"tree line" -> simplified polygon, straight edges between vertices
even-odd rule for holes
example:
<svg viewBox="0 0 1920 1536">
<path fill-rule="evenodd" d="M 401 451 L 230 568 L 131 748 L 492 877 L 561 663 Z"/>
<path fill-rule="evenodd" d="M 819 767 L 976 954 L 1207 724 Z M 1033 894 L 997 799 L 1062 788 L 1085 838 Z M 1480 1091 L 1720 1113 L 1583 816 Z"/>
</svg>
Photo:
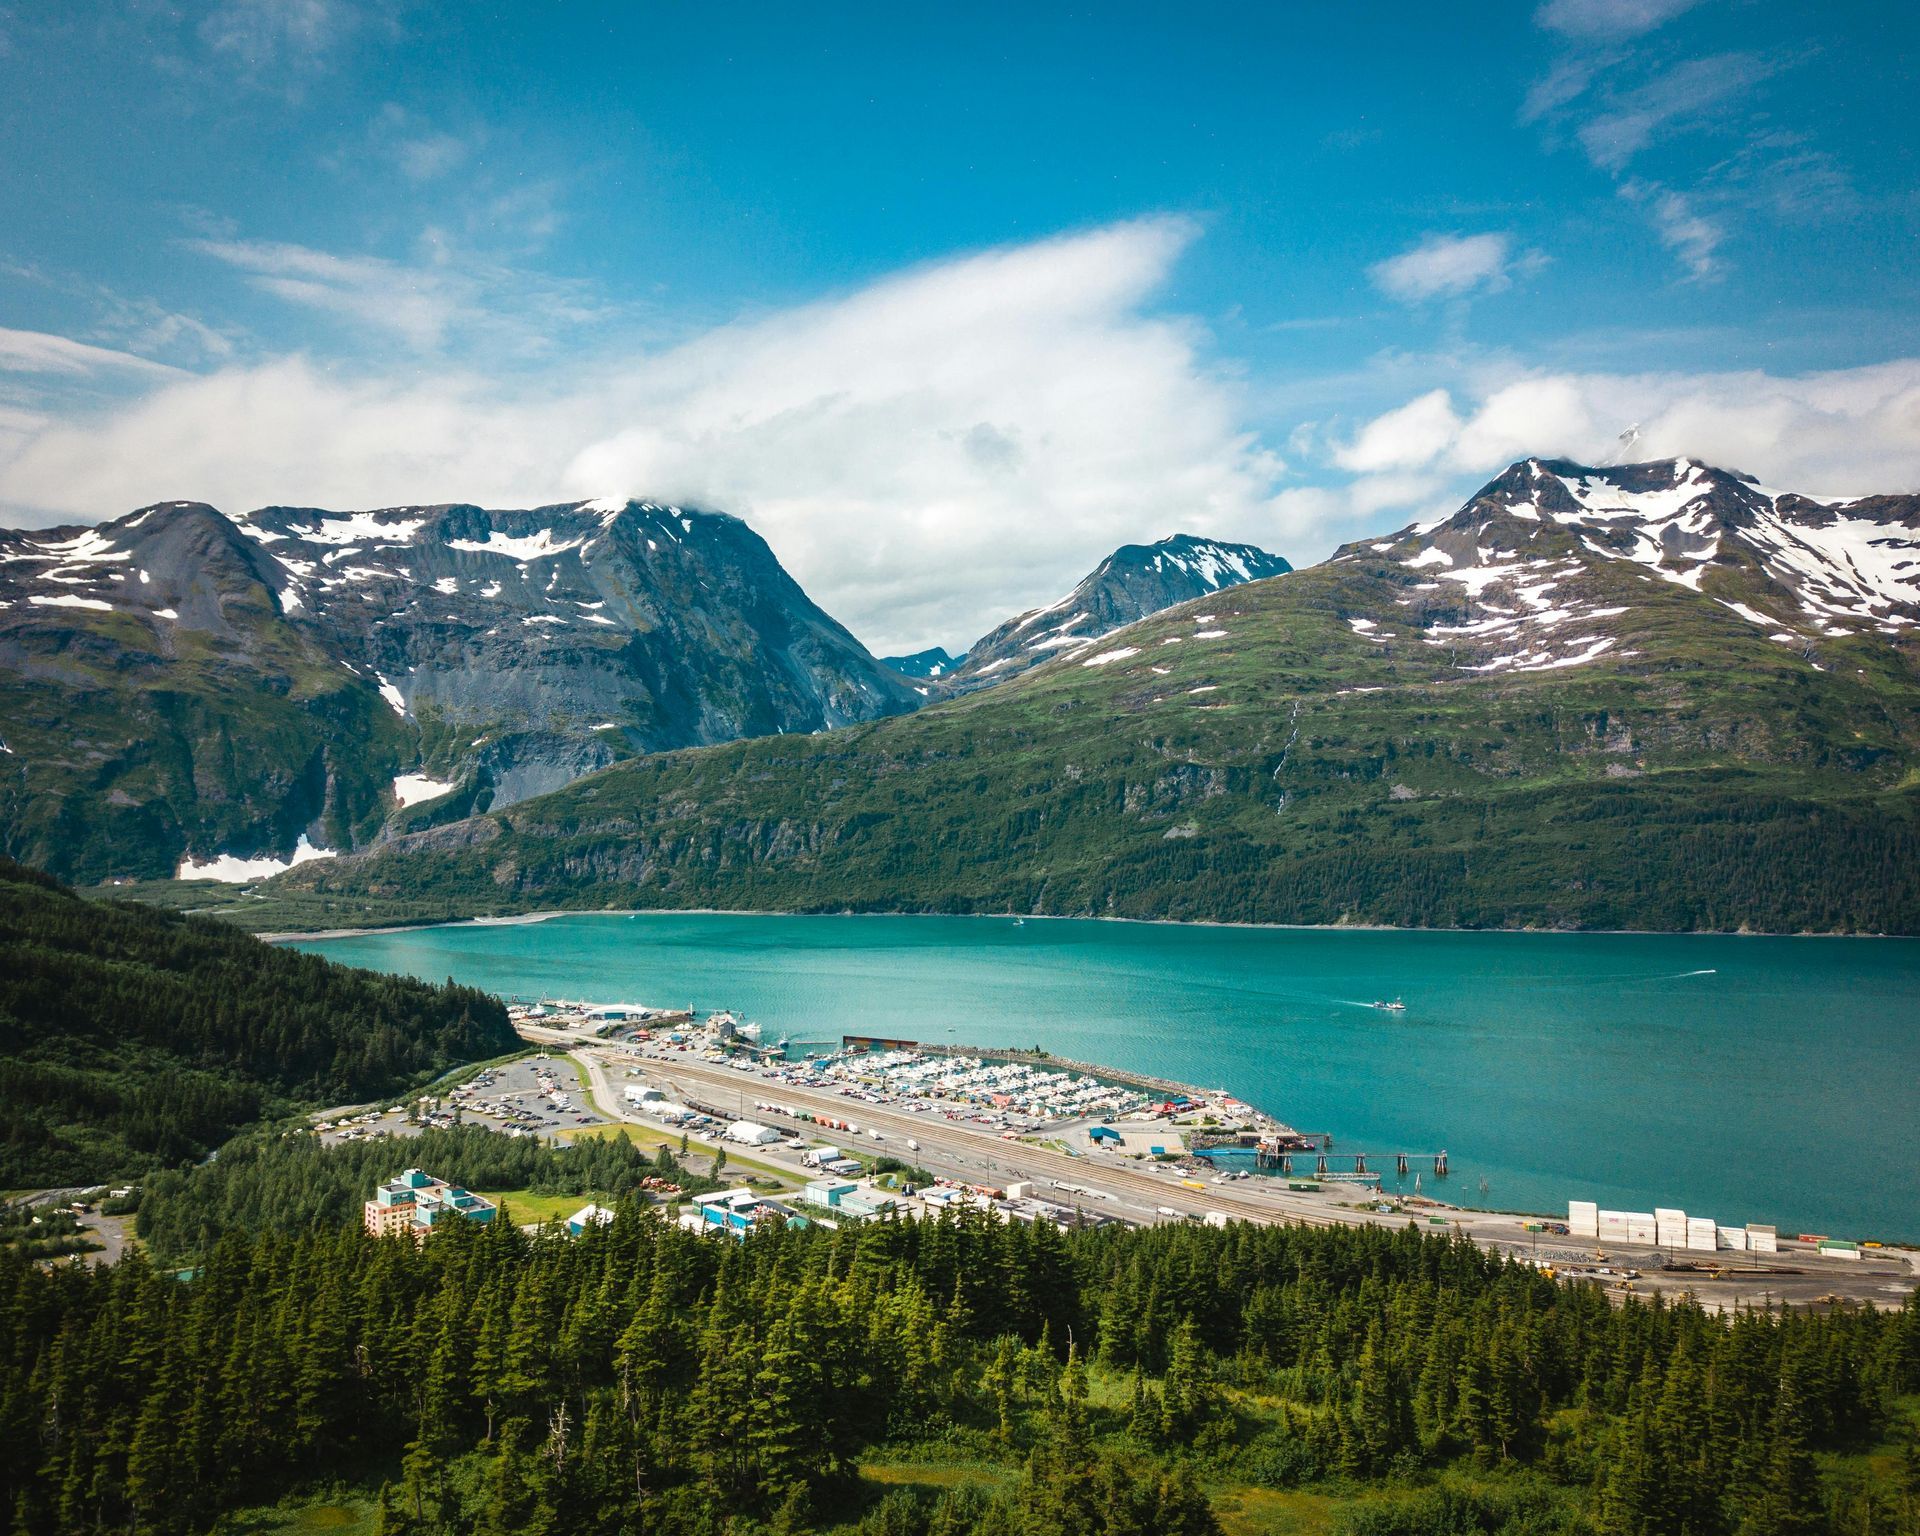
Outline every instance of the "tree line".
<svg viewBox="0 0 1920 1536">
<path fill-rule="evenodd" d="M 630 1199 L 612 1224 L 579 1237 L 459 1223 L 420 1246 L 353 1229 L 222 1233 L 184 1282 L 135 1257 L 110 1269 L 46 1268 L 0 1254 L 0 1501 L 22 1536 L 115 1531 L 171 1536 L 332 1477 L 373 1482 L 384 1536 L 460 1533 L 766 1533 L 836 1528 L 874 1536 L 1202 1536 L 1220 1530 L 1209 1491 L 1223 1486 L 1393 1488 L 1345 1517 L 1352 1536 L 1474 1532 L 1742 1536 L 1916 1529 L 1913 1470 L 1850 1489 L 1822 1470 L 1822 1459 L 1907 1433 L 1920 1381 L 1920 1309 L 1726 1316 L 1560 1285 L 1525 1266 L 1419 1230 L 1183 1226 L 1074 1233 L 965 1213 L 931 1221 L 763 1230 L 744 1242 L 698 1237 Z M 992 1474 L 943 1491 L 903 1489 L 876 1501 L 860 1465 L 902 1447 L 962 1458 Z"/>
</svg>

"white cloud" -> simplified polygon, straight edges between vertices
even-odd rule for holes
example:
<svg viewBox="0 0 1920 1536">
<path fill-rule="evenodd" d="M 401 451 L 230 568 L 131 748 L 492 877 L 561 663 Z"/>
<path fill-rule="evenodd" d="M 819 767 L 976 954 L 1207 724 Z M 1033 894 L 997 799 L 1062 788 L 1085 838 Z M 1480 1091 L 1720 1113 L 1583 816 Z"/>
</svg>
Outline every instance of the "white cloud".
<svg viewBox="0 0 1920 1536">
<path fill-rule="evenodd" d="M 1461 425 L 1446 389 L 1436 389 L 1376 418 L 1367 424 L 1353 441 L 1334 452 L 1335 463 L 1357 473 L 1375 473 L 1385 470 L 1414 468 L 1432 463 L 1457 438 Z"/>
<path fill-rule="evenodd" d="M 1904 359 L 1873 366 L 1791 377 L 1758 372 L 1610 374 L 1532 373 L 1482 384 L 1460 415 L 1458 432 L 1434 457 L 1434 467 L 1483 478 L 1516 459 L 1535 455 L 1598 463 L 1611 456 L 1622 428 L 1637 423 L 1636 458 L 1651 459 L 1685 455 L 1756 475 L 1771 486 L 1818 495 L 1846 496 L 1911 490 L 1920 485 L 1920 359 Z M 1363 428 L 1360 442 L 1381 422 L 1404 416 L 1417 400 Z"/>
<path fill-rule="evenodd" d="M 1632 38 L 1653 30 L 1698 4 L 1700 0 L 1548 0 L 1535 13 L 1535 22 L 1543 28 L 1580 40 L 1614 41 Z"/>
<path fill-rule="evenodd" d="M 1662 244 L 1674 251 L 1690 279 L 1697 281 L 1717 276 L 1721 268 L 1716 253 L 1725 236 L 1721 224 L 1699 212 L 1692 197 L 1660 186 L 1634 180 L 1622 184 L 1619 194 L 1627 200 L 1647 206 Z"/>
<path fill-rule="evenodd" d="M 1593 165 L 1614 178 L 1619 195 L 1643 208 L 1657 237 L 1676 257 L 1688 281 L 1720 276 L 1728 222 L 1740 212 L 1765 207 L 1780 217 L 1826 217 L 1850 208 L 1854 200 L 1850 179 L 1826 152 L 1807 146 L 1804 135 L 1778 126 L 1760 99 L 1760 88 L 1785 66 L 1782 59 L 1738 51 L 1668 62 L 1671 52 L 1650 63 L 1629 41 L 1690 7 L 1675 0 L 1552 0 L 1535 14 L 1539 24 L 1566 37 L 1573 47 L 1528 89 L 1519 120 L 1546 124 L 1550 139 L 1569 132 Z M 1729 156 L 1715 145 L 1719 159 L 1685 192 L 1631 176 L 1630 167 L 1651 149 L 1690 133 L 1745 139 Z"/>
<path fill-rule="evenodd" d="M 0 328 L 0 373 L 83 376 L 105 373 L 120 373 L 158 377 L 177 376 L 180 370 L 135 355 L 92 345 L 49 333 Z"/>
<path fill-rule="evenodd" d="M 1370 266 L 1368 275 L 1382 292 L 1404 303 L 1418 303 L 1440 298 L 1460 298 L 1476 292 L 1497 292 L 1510 286 L 1515 272 L 1524 272 L 1538 265 L 1541 258 L 1532 253 L 1513 254 L 1511 237 L 1505 233 L 1491 232 L 1465 236 L 1431 235 L 1406 252 Z"/>
<path fill-rule="evenodd" d="M 0 500 L 50 516 L 106 517 L 162 496 L 194 496 L 234 510 L 277 501 L 350 507 L 452 499 L 521 506 L 572 495 L 635 494 L 730 510 L 746 516 L 815 598 L 879 649 L 969 641 L 1008 614 L 1055 596 L 1115 545 L 1183 529 L 1270 540 L 1279 525 L 1271 496 L 1281 465 L 1244 428 L 1239 394 L 1202 359 L 1203 335 L 1191 322 L 1147 314 L 1145 306 L 1195 232 L 1182 220 L 1149 220 L 927 266 L 833 300 L 731 325 L 655 355 L 603 357 L 539 378 L 443 369 L 424 382 L 408 370 L 333 375 L 296 356 L 157 389 L 132 406 L 48 425 L 0 468 Z M 294 247 L 250 247 L 229 253 L 264 280 L 329 289 L 368 301 L 380 282 Z"/>
</svg>

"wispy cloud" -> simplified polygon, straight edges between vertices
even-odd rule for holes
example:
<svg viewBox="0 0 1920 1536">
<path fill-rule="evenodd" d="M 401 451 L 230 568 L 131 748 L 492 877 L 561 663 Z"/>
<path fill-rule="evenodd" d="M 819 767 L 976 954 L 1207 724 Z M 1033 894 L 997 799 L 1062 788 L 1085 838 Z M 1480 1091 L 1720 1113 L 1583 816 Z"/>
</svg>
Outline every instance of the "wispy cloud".
<svg viewBox="0 0 1920 1536">
<path fill-rule="evenodd" d="M 1577 129 L 1578 140 L 1594 164 L 1609 171 L 1620 172 L 1638 155 L 1661 138 L 1717 123 L 1721 108 L 1744 99 L 1753 87 L 1776 72 L 1775 64 L 1749 53 L 1730 53 L 1680 62 L 1636 87 L 1611 96 L 1606 106 Z"/>
<path fill-rule="evenodd" d="M 485 134 L 478 130 L 466 136 L 436 128 L 398 104 L 389 102 L 374 117 L 367 130 L 367 142 L 377 156 L 393 166 L 408 181 L 419 184 L 435 181 L 468 163 Z"/>
<path fill-rule="evenodd" d="M 1382 261 L 1368 268 L 1370 278 L 1385 295 L 1405 303 L 1420 303 L 1436 299 L 1459 299 L 1478 293 L 1498 292 L 1511 286 L 1515 275 L 1535 270 L 1543 260 L 1537 252 L 1515 252 L 1512 237 L 1504 232 L 1490 232 L 1470 235 L 1432 234 L 1404 253 Z"/>
<path fill-rule="evenodd" d="M 222 0 L 205 15 L 198 26 L 198 38 L 212 56 L 230 66 L 248 84 L 299 94 L 311 77 L 320 71 L 360 25 L 361 14 L 349 0 Z"/>
<path fill-rule="evenodd" d="M 1653 30 L 1697 5 L 1700 0 L 1547 0 L 1534 14 L 1538 26 L 1581 41 L 1618 41 L 1637 37 Z"/>
<path fill-rule="evenodd" d="M 0 328 L 0 373 L 55 375 L 78 377 L 110 373 L 145 375 L 154 378 L 181 378 L 181 370 L 147 358 L 43 332 Z"/>
<path fill-rule="evenodd" d="M 1675 253 L 1690 280 L 1699 281 L 1719 276 L 1721 266 L 1716 253 L 1724 238 L 1724 230 L 1718 222 L 1698 212 L 1692 198 L 1655 184 L 1632 180 L 1623 183 L 1618 191 L 1625 200 L 1647 207 L 1661 242 Z"/>
<path fill-rule="evenodd" d="M 1536 24 L 1562 38 L 1567 49 L 1525 93 L 1519 120 L 1543 126 L 1550 141 L 1570 136 L 1593 166 L 1613 177 L 1620 198 L 1643 211 L 1655 236 L 1675 257 L 1686 280 L 1695 282 L 1721 275 L 1726 265 L 1722 250 L 1740 213 L 1765 211 L 1788 217 L 1841 206 L 1850 194 L 1848 179 L 1832 158 L 1771 121 L 1760 101 L 1762 89 L 1790 61 L 1741 50 L 1674 60 L 1670 47 L 1654 52 L 1638 40 L 1692 7 L 1692 0 L 1550 0 L 1536 11 Z M 1688 137 L 1712 142 L 1714 159 L 1687 176 L 1670 168 Z M 1640 168 L 1655 151 L 1664 152 L 1658 181 Z"/>
<path fill-rule="evenodd" d="M 125 294 L 105 284 L 71 273 L 32 264 L 0 259 L 0 275 L 73 299 L 93 316 L 73 339 L 135 354 L 138 359 L 189 366 L 217 363 L 235 355 L 236 335 L 189 314 L 167 308 L 149 297 Z"/>
<path fill-rule="evenodd" d="M 421 352 L 436 353 L 458 342 L 506 349 L 518 357 L 540 355 L 563 343 L 572 330 L 606 316 L 581 284 L 545 277 L 467 254 L 442 232 L 429 229 L 420 237 L 418 258 L 409 262 L 367 255 L 344 255 L 287 242 L 217 237 L 188 239 L 185 247 L 239 271 L 254 288 L 291 304 L 329 314 L 360 328 L 393 336 Z"/>
</svg>

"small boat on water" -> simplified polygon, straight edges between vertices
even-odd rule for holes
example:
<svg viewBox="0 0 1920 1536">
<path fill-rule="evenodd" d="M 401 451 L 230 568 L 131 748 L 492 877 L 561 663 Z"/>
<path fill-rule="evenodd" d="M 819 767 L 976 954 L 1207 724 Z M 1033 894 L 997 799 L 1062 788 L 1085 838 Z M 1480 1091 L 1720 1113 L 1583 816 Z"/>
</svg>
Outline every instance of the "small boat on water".
<svg viewBox="0 0 1920 1536">
<path fill-rule="evenodd" d="M 1374 1001 L 1370 1006 L 1377 1010 L 1392 1012 L 1403 1012 L 1407 1009 L 1404 1002 L 1396 999 L 1391 1001 L 1379 1000 Z"/>
</svg>

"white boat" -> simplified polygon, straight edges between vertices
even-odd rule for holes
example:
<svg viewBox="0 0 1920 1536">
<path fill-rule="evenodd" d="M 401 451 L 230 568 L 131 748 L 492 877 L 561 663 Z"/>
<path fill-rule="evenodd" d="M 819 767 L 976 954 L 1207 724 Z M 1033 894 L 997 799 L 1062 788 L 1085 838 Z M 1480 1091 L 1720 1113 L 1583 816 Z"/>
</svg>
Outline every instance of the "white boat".
<svg viewBox="0 0 1920 1536">
<path fill-rule="evenodd" d="M 1398 1000 L 1387 1001 L 1381 1000 L 1375 1000 L 1370 1006 L 1377 1010 L 1393 1012 L 1404 1012 L 1406 1008 L 1405 1002 Z"/>
</svg>

